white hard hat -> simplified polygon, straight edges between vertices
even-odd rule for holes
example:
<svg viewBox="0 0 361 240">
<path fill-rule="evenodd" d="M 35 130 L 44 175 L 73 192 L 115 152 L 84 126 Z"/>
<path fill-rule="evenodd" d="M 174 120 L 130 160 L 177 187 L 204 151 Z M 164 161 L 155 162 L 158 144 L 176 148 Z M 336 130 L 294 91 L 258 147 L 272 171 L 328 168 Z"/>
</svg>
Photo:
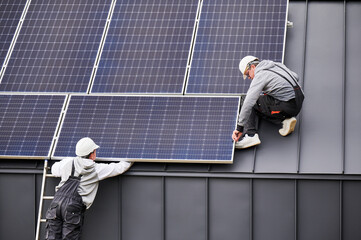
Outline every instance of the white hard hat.
<svg viewBox="0 0 361 240">
<path fill-rule="evenodd" d="M 243 77 L 244 81 L 247 77 L 245 74 L 245 73 L 247 69 L 247 67 L 249 63 L 258 60 L 256 61 L 260 60 L 256 57 L 248 55 L 243 58 L 242 59 L 239 64 L 239 68 L 241 72 L 243 75 Z"/>
<path fill-rule="evenodd" d="M 80 139 L 76 145 L 76 155 L 80 157 L 86 156 L 93 152 L 94 150 L 99 148 L 99 147 L 91 138 L 87 137 Z"/>
</svg>

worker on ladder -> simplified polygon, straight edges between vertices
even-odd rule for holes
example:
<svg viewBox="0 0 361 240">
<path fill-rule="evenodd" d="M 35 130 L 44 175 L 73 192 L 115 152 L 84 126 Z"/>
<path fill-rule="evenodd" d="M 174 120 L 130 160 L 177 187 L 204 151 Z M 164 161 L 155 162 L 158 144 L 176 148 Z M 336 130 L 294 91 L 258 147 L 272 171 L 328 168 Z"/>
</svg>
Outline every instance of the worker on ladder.
<svg viewBox="0 0 361 240">
<path fill-rule="evenodd" d="M 124 161 L 118 163 L 102 164 L 94 162 L 96 158 L 96 152 L 99 147 L 91 138 L 86 137 L 79 140 L 76 146 L 76 153 L 77 157 L 73 158 L 66 158 L 54 164 L 51 169 L 53 175 L 57 177 L 61 177 L 61 181 L 56 188 L 56 192 L 48 210 L 46 214 L 47 223 L 46 224 L 46 239 L 50 240 L 55 239 L 80 239 L 83 223 L 85 210 L 90 208 L 95 198 L 98 188 L 99 181 L 111 177 L 116 176 L 123 173 L 129 169 L 132 163 Z"/>
</svg>

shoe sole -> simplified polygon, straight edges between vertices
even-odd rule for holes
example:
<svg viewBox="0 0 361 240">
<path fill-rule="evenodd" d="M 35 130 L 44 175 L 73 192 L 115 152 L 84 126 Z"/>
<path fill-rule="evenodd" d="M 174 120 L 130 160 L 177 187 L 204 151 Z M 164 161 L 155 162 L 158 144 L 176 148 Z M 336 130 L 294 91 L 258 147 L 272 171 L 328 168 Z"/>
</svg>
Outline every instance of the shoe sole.
<svg viewBox="0 0 361 240">
<path fill-rule="evenodd" d="M 293 132 L 295 128 L 297 121 L 297 119 L 293 119 L 290 123 L 288 131 L 286 133 L 282 133 L 280 132 L 281 135 L 285 137 L 286 136 Z"/>
<path fill-rule="evenodd" d="M 254 146 L 259 145 L 261 144 L 260 140 L 259 142 L 255 142 L 251 144 L 243 146 L 244 147 L 239 147 L 235 146 L 236 149 L 244 149 L 249 148 Z"/>
</svg>

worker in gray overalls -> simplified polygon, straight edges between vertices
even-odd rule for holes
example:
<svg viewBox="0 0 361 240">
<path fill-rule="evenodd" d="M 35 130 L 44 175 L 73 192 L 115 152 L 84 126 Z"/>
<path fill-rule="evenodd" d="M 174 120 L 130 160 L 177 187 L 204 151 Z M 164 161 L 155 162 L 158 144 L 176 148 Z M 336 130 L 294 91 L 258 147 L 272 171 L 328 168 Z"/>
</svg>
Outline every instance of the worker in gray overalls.
<svg viewBox="0 0 361 240">
<path fill-rule="evenodd" d="M 85 210 L 90 208 L 95 198 L 97 192 L 99 181 L 111 177 L 116 176 L 123 173 L 129 169 L 132 163 L 124 161 L 109 164 L 101 163 L 95 163 L 96 156 L 96 152 L 99 147 L 92 139 L 86 137 L 79 140 L 76 146 L 76 153 L 77 157 L 73 158 L 66 158 L 54 164 L 51 169 L 52 174 L 57 177 L 61 177 L 61 181 L 56 188 L 56 192 L 48 210 L 46 214 L 47 223 L 46 226 L 46 239 L 50 240 L 69 239 L 80 239 L 84 218 L 84 214 Z"/>
</svg>

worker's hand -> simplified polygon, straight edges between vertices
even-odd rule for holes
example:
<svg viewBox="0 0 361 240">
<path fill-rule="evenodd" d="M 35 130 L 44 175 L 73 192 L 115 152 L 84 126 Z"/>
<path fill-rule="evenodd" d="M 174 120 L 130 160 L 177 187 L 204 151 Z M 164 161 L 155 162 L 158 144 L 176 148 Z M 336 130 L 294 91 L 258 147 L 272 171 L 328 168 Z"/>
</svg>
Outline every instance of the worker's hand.
<svg viewBox="0 0 361 240">
<path fill-rule="evenodd" d="M 237 130 L 234 130 L 232 135 L 232 139 L 236 142 L 238 141 L 242 134 L 243 133 Z"/>
</svg>

